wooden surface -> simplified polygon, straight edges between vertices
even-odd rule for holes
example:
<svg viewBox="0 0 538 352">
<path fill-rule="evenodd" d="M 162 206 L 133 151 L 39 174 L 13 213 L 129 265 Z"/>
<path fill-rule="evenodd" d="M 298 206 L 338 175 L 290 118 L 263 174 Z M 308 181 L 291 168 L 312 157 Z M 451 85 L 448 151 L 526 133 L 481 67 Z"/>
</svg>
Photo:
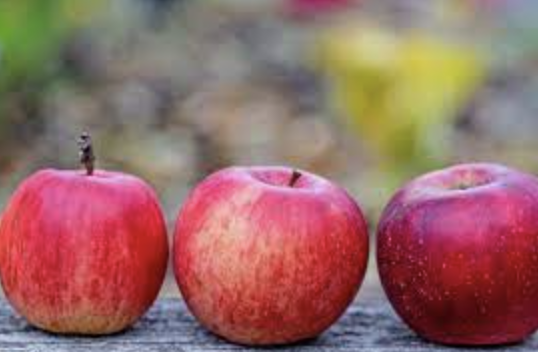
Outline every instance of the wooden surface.
<svg viewBox="0 0 538 352">
<path fill-rule="evenodd" d="M 108 352 L 113 351 L 131 352 L 140 351 L 227 351 L 252 350 L 256 351 L 272 349 L 250 349 L 228 343 L 212 335 L 199 326 L 186 311 L 182 302 L 178 299 L 165 298 L 159 300 L 140 322 L 126 332 L 112 336 L 96 338 L 72 337 L 64 337 L 48 334 L 28 326 L 23 319 L 17 317 L 5 303 L 0 303 L 0 351 L 39 351 L 48 352 L 67 351 L 71 352 L 88 351 Z M 278 352 L 293 351 L 370 351 L 395 352 L 445 350 L 450 351 L 463 351 L 468 349 L 440 347 L 426 343 L 413 335 L 395 316 L 384 301 L 377 299 L 367 301 L 361 300 L 349 310 L 339 322 L 317 339 L 296 345 L 277 348 Z M 534 337 L 522 344 L 492 349 L 483 349 L 489 351 L 538 351 L 538 338 Z M 469 349 L 476 352 L 482 349 Z"/>
</svg>

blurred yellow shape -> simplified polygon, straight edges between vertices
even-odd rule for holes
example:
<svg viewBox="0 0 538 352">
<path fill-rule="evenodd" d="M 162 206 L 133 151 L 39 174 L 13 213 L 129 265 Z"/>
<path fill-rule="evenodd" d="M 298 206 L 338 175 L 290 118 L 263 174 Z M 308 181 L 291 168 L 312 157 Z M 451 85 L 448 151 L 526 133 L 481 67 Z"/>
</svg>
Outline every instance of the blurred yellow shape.
<svg viewBox="0 0 538 352">
<path fill-rule="evenodd" d="M 379 158 L 382 168 L 393 173 L 399 178 L 433 167 L 443 162 L 449 154 L 448 134 L 458 113 L 478 86 L 484 74 L 484 66 L 476 52 L 464 46 L 416 30 L 398 34 L 372 26 L 354 26 L 334 28 L 321 35 L 317 48 L 316 62 L 326 75 L 331 85 L 334 104 L 358 134 Z"/>
</svg>

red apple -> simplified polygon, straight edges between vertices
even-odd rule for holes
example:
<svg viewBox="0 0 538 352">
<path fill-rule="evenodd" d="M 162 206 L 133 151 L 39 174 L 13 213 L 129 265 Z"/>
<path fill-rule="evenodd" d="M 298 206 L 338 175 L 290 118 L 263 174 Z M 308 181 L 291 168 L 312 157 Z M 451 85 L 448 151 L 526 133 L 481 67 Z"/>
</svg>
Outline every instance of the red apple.
<svg viewBox="0 0 538 352">
<path fill-rule="evenodd" d="M 87 172 L 79 171 L 42 170 L 25 180 L 18 188 L 4 211 L 0 228 L 0 275 L 5 294 L 14 308 L 32 324 L 47 331 L 70 334 L 105 334 L 120 331 L 135 322 L 150 306 L 156 297 L 164 278 L 168 255 L 166 231 L 162 213 L 154 193 L 148 185 L 138 178 L 117 172 L 95 171 L 90 167 Z"/>
<path fill-rule="evenodd" d="M 315 337 L 333 324 L 343 313 L 355 296 L 362 281 L 367 264 L 368 246 L 367 226 L 358 206 L 343 189 L 314 174 L 282 167 L 231 167 L 211 175 L 194 189 L 181 210 L 176 225 L 173 253 L 174 270 L 182 294 L 190 310 L 205 328 L 230 341 L 250 345 L 283 344 Z"/>
<path fill-rule="evenodd" d="M 430 173 L 416 179 L 396 193 L 385 210 L 379 225 L 377 241 L 377 260 L 382 284 L 393 307 L 406 324 L 422 337 L 437 343 L 456 345 L 492 345 L 518 342 L 532 334 L 538 326 L 538 178 L 503 166 L 492 164 L 466 164 Z"/>
</svg>

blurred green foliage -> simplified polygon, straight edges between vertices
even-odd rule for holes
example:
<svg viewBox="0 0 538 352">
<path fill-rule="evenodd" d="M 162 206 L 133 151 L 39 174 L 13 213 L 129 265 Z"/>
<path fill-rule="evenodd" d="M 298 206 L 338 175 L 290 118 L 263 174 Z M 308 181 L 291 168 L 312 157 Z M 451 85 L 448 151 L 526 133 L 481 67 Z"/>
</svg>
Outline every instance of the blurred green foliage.
<svg viewBox="0 0 538 352">
<path fill-rule="evenodd" d="M 60 0 L 26 1 L 6 1 L 0 2 L 0 43 L 2 54 L 0 81 L 0 86 L 3 90 L 15 83 L 41 74 L 56 52 L 63 33 L 65 23 L 62 12 L 58 9 L 63 4 Z"/>
<path fill-rule="evenodd" d="M 3 89 L 18 80 L 32 79 L 35 75 L 39 76 L 47 70 L 57 54 L 62 41 L 71 30 L 87 22 L 91 16 L 103 1 L 41 0 L 0 1 L 0 37 L 1 59 L 0 84 Z"/>
<path fill-rule="evenodd" d="M 4 135 L 9 132 L 10 125 L 17 122 L 17 115 L 11 110 L 32 110 L 32 106 L 40 96 L 40 91 L 53 75 L 58 67 L 59 58 L 62 44 L 72 30 L 87 22 L 91 16 L 100 5 L 101 1 L 42 0 L 18 0 L 16 1 L 0 1 L 0 135 Z M 13 104 L 25 105 L 13 108 Z"/>
</svg>

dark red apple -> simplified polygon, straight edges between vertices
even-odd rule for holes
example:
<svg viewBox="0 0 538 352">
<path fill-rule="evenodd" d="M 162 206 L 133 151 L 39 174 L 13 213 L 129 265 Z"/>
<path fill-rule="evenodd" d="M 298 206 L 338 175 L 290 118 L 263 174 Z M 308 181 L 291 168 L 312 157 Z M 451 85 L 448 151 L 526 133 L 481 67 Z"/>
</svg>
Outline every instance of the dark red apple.
<svg viewBox="0 0 538 352">
<path fill-rule="evenodd" d="M 343 313 L 355 296 L 364 276 L 368 254 L 368 239 L 366 223 L 358 206 L 343 189 L 314 174 L 282 167 L 232 167 L 211 175 L 194 189 L 179 214 L 176 226 L 173 252 L 174 270 L 182 294 L 190 310 L 205 327 L 230 341 L 249 345 L 284 344 L 315 337 L 333 324 Z"/>
<path fill-rule="evenodd" d="M 165 225 L 160 207 L 152 189 L 140 179 L 126 174 L 97 170 L 93 172 L 92 160 L 86 159 L 89 171 L 42 170 L 26 179 L 18 188 L 4 211 L 0 227 L 0 275 L 5 294 L 14 308 L 32 324 L 47 331 L 70 334 L 105 334 L 120 331 L 135 322 L 150 306 L 156 297 L 163 281 L 167 262 L 168 251 Z"/>
<path fill-rule="evenodd" d="M 427 174 L 411 182 L 397 193 L 386 208 L 379 224 L 377 242 L 377 260 L 382 284 L 392 305 L 401 318 L 419 335 L 434 342 L 455 345 L 492 345 L 518 342 L 532 334 L 538 327 L 538 180 L 533 176 L 499 165 L 482 163 L 461 165 Z"/>
</svg>

